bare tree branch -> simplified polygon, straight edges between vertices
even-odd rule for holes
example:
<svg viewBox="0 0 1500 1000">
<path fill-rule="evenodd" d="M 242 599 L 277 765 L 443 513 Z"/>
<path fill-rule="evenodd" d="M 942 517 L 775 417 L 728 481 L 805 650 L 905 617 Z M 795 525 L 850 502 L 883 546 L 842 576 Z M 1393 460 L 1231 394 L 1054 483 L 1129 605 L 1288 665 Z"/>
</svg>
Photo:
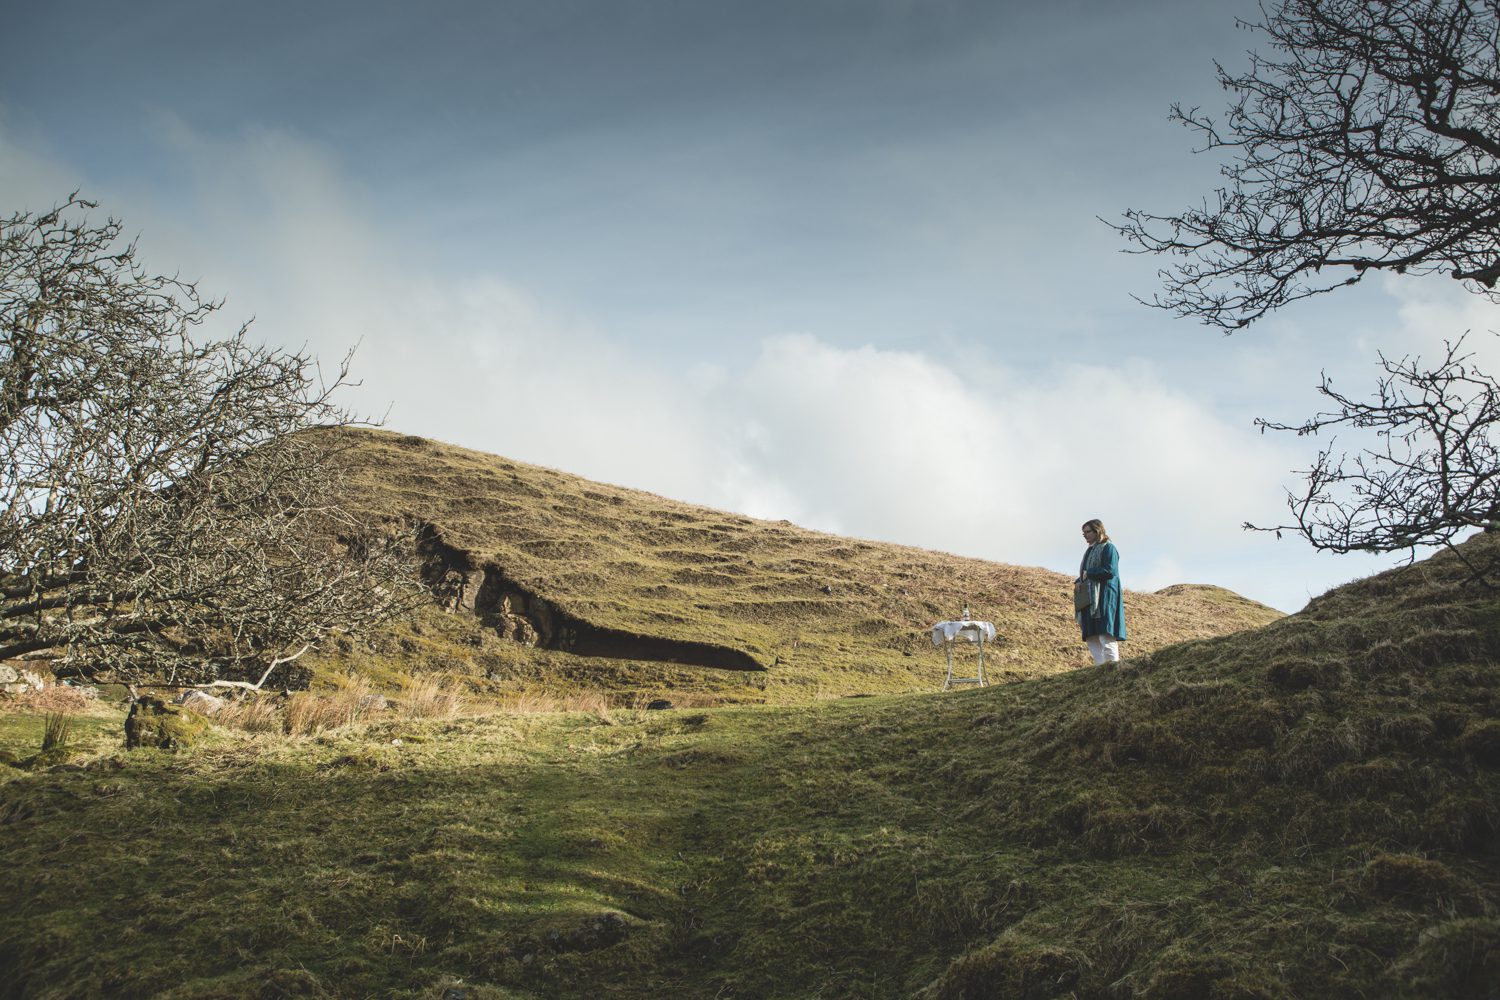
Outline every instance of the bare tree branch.
<svg viewBox="0 0 1500 1000">
<path fill-rule="evenodd" d="M 1311 468 L 1304 471 L 1305 490 L 1287 495 L 1293 523 L 1266 528 L 1245 524 L 1250 530 L 1295 531 L 1318 549 L 1336 552 L 1365 551 L 1414 553 L 1418 547 L 1449 546 L 1464 532 L 1500 526 L 1500 384 L 1475 366 L 1461 339 L 1445 345 L 1445 355 L 1435 367 L 1426 368 L 1419 358 L 1381 359 L 1383 373 L 1370 399 L 1356 399 L 1336 389 L 1325 373 L 1319 391 L 1334 407 L 1297 425 L 1256 420 L 1262 430 L 1287 431 L 1303 436 L 1343 431 L 1355 434 L 1363 444 L 1357 451 L 1335 451 L 1336 438 L 1320 451 Z"/>
<path fill-rule="evenodd" d="M 1225 186 L 1198 205 L 1173 216 L 1131 209 L 1113 226 L 1142 252 L 1166 254 L 1175 262 L 1159 273 L 1164 287 L 1149 303 L 1233 332 L 1285 304 L 1358 282 L 1370 272 L 1443 273 L 1500 302 L 1500 93 L 1500 0 L 1282 0 L 1262 9 L 1259 22 L 1241 22 L 1267 39 L 1272 55 L 1250 54 L 1250 68 L 1240 74 L 1218 67 L 1219 83 L 1238 98 L 1221 121 L 1193 108 L 1173 107 L 1172 117 L 1202 137 L 1204 152 L 1226 154 Z"/>
<path fill-rule="evenodd" d="M 331 632 L 360 628 L 398 611 L 409 598 L 413 571 L 409 531 L 362 524 L 344 510 L 340 427 L 359 421 L 332 399 L 349 381 L 349 357 L 326 379 L 309 353 L 275 350 L 252 343 L 245 325 L 221 340 L 196 335 L 221 304 L 202 299 L 193 284 L 149 273 L 137 263 L 135 244 L 120 244 L 120 222 L 90 223 L 92 204 L 74 195 L 53 212 L 0 219 L 0 660 L 52 648 L 82 672 L 131 680 L 254 676 L 293 659 L 287 651 L 315 644 Z"/>
<path fill-rule="evenodd" d="M 1173 107 L 1172 117 L 1203 137 L 1202 151 L 1226 156 L 1225 187 L 1180 215 L 1127 211 L 1116 228 L 1140 251 L 1172 257 L 1151 304 L 1232 332 L 1287 304 L 1358 282 L 1370 272 L 1445 273 L 1496 303 L 1500 298 L 1500 0 L 1266 0 L 1259 21 L 1240 23 L 1268 41 L 1271 55 L 1252 52 L 1248 69 L 1238 74 L 1218 66 L 1218 81 L 1236 98 L 1221 121 L 1195 108 Z M 1371 399 L 1357 399 L 1337 389 L 1325 373 L 1319 390 L 1334 408 L 1296 425 L 1257 420 L 1262 430 L 1355 434 L 1355 451 L 1336 451 L 1336 438 L 1317 454 L 1300 493 L 1288 493 L 1292 523 L 1258 530 L 1294 531 L 1320 550 L 1385 552 L 1453 545 L 1462 535 L 1500 521 L 1500 459 L 1494 434 L 1500 417 L 1500 388 L 1463 353 L 1460 337 L 1435 368 L 1424 368 L 1417 358 L 1379 359 L 1384 372 Z M 1494 567 L 1474 567 L 1481 578 Z"/>
</svg>

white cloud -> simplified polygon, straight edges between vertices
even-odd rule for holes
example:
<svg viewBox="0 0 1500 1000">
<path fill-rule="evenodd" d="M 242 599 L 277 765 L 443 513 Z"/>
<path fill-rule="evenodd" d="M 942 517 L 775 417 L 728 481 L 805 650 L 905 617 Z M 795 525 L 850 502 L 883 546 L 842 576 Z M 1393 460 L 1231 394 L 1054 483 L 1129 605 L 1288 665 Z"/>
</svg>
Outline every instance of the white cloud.
<svg viewBox="0 0 1500 1000">
<path fill-rule="evenodd" d="M 1445 342 L 1454 342 L 1467 333 L 1464 345 L 1466 353 L 1472 353 L 1491 374 L 1500 376 L 1500 307 L 1486 297 L 1469 291 L 1460 283 L 1443 277 L 1430 276 L 1420 279 L 1386 277 L 1383 288 L 1396 300 L 1400 345 L 1399 350 L 1386 349 L 1387 355 L 1409 352 L 1435 362 L 1441 354 Z"/>
<path fill-rule="evenodd" d="M 900 541 L 1012 562 L 1068 566 L 1078 547 L 1076 526 L 1088 517 L 1103 517 L 1115 535 L 1147 550 L 1174 553 L 1173 563 L 1189 571 L 1201 563 L 1192 553 L 1231 550 L 1253 544 L 1238 531 L 1258 495 L 1282 477 L 1290 455 L 1249 429 L 1227 426 L 1201 401 L 1163 384 L 1143 362 L 1116 369 L 1081 367 L 1026 371 L 971 367 L 963 361 L 906 352 L 835 348 L 809 336 L 769 338 L 740 386 L 740 406 L 756 430 L 744 450 L 744 461 L 783 496 L 796 498 L 803 523 L 833 531 Z"/>
<path fill-rule="evenodd" d="M 74 190 L 83 186 L 77 172 L 51 155 L 19 143 L 4 126 L 4 117 L 0 115 L 0 193 L 0 214 L 7 218 L 19 211 L 44 212 L 64 200 Z M 90 191 L 81 191 L 82 196 L 89 197 Z"/>
<path fill-rule="evenodd" d="M 1137 570 L 1132 584 L 1143 591 L 1153 591 L 1190 578 L 1188 570 L 1178 558 L 1168 555 L 1149 557 L 1144 570 Z"/>
</svg>

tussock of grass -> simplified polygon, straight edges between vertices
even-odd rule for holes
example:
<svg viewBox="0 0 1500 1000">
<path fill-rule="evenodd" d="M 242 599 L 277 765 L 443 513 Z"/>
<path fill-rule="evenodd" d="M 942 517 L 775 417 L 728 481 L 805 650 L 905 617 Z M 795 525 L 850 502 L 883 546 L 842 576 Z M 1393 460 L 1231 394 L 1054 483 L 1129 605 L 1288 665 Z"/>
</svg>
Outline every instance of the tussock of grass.
<svg viewBox="0 0 1500 1000">
<path fill-rule="evenodd" d="M 613 706 L 609 696 L 601 692 L 587 692 L 573 695 L 557 696 L 527 692 L 500 697 L 496 703 L 499 711 L 508 713 L 531 714 L 567 712 L 583 713 L 607 718 Z"/>
<path fill-rule="evenodd" d="M 333 694 L 306 692 L 296 692 L 291 694 L 282 710 L 284 732 L 293 735 L 310 735 L 355 724 L 375 711 L 368 703 L 362 702 L 360 694 L 347 689 Z"/>
<path fill-rule="evenodd" d="M 431 718 L 440 719 L 450 719 L 462 714 L 467 706 L 467 700 L 462 692 L 451 681 L 433 676 L 413 678 L 406 686 L 397 704 L 398 713 L 404 718 L 419 719 Z"/>
<path fill-rule="evenodd" d="M 282 715 L 275 698 L 263 696 L 249 696 L 227 702 L 212 718 L 216 724 L 248 733 L 280 733 L 284 729 Z"/>
<path fill-rule="evenodd" d="M 233 696 L 210 714 L 219 727 L 253 734 L 281 733 L 293 736 L 309 736 L 354 725 L 376 717 L 386 710 L 386 698 L 375 693 L 369 680 L 357 674 L 343 679 L 338 686 L 319 690 L 278 695 L 254 693 Z M 452 700 L 445 682 L 418 682 L 413 685 L 420 705 L 407 715 L 420 718 L 424 711 L 433 715 L 436 706 Z"/>
<path fill-rule="evenodd" d="M 71 733 L 71 723 L 69 715 L 58 713 L 50 713 L 45 716 L 41 747 L 42 752 L 66 747 L 69 741 Z"/>
</svg>

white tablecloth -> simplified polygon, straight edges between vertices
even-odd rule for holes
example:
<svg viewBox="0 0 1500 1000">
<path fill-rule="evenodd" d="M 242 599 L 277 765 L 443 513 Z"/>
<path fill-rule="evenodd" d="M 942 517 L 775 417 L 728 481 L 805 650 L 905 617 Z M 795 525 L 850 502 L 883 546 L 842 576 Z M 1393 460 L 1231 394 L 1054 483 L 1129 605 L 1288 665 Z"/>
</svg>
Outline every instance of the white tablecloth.
<svg viewBox="0 0 1500 1000">
<path fill-rule="evenodd" d="M 935 647 L 940 647 L 945 643 L 961 638 L 971 642 L 978 642 L 981 634 L 986 641 L 993 641 L 997 633 L 993 623 L 986 621 L 961 620 L 939 622 L 932 628 L 932 642 Z"/>
</svg>

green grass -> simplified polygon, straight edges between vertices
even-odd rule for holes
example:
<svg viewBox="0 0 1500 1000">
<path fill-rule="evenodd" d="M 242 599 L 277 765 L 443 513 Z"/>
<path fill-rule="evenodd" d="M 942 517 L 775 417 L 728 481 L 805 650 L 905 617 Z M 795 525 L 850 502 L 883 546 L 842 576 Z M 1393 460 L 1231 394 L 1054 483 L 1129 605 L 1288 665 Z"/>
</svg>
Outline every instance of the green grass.
<svg viewBox="0 0 1500 1000">
<path fill-rule="evenodd" d="M 423 523 L 476 576 L 487 566 L 564 615 L 626 635 L 711 643 L 750 658 L 764 671 L 713 669 L 632 656 L 570 656 L 558 640 L 539 650 L 505 639 L 466 610 L 447 615 L 433 608 L 363 641 L 350 641 L 306 659 L 325 677 L 353 671 L 388 682 L 415 672 L 437 670 L 467 679 L 477 692 L 566 695 L 584 690 L 609 692 L 624 703 L 642 694 L 696 693 L 719 703 L 799 704 L 818 697 L 931 690 L 935 685 L 930 626 L 970 608 L 974 617 L 994 621 L 1002 638 L 987 654 L 993 676 L 1010 680 L 1046 676 L 1090 662 L 1071 615 L 1070 578 L 1065 574 L 832 535 L 679 502 L 416 437 L 346 428 L 355 506 L 377 520 Z M 1155 593 L 1126 592 L 1133 656 L 1188 639 L 1203 638 L 1267 624 L 1280 614 L 1216 586 L 1176 585 Z"/>
<path fill-rule="evenodd" d="M 460 983 L 470 997 L 826 997 L 1335 998 L 1493 998 L 1500 978 L 1500 596 L 1466 585 L 1454 560 L 1442 557 L 1334 591 L 1302 613 L 1253 632 L 1166 647 L 1115 670 L 1093 668 L 976 691 L 831 700 L 800 706 L 484 716 L 444 721 L 380 719 L 302 739 L 223 732 L 184 752 L 122 751 L 91 720 L 74 727 L 79 754 L 62 766 L 0 773 L 0 900 L 0 997 L 434 997 Z M 0 746 L 39 747 L 41 721 L 0 717 Z"/>
</svg>

